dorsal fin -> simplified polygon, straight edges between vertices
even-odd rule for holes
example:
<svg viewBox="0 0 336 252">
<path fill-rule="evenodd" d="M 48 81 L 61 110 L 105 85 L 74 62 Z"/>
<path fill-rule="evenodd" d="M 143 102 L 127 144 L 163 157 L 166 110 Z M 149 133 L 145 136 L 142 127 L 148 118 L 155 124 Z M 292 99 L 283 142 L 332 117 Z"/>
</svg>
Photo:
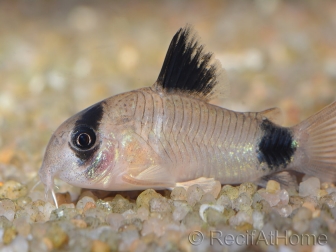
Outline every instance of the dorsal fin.
<svg viewBox="0 0 336 252">
<path fill-rule="evenodd" d="M 219 62 L 213 58 L 212 53 L 204 52 L 204 46 L 200 45 L 196 37 L 196 34 L 191 27 L 187 25 L 176 33 L 171 42 L 159 75 L 154 87 L 160 91 L 164 91 L 169 93 L 180 92 L 194 96 L 207 101 L 221 96 L 226 93 L 226 86 L 220 83 L 225 75 L 224 71 Z"/>
</svg>

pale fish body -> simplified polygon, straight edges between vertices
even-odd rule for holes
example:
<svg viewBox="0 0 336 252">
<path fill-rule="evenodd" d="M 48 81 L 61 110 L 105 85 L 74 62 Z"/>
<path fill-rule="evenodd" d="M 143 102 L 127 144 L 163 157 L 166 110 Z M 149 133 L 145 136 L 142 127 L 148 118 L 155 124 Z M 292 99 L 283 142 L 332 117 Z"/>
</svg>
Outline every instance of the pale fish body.
<svg viewBox="0 0 336 252">
<path fill-rule="evenodd" d="M 271 109 L 261 112 L 238 113 L 210 104 L 209 100 L 222 94 L 224 89 L 219 83 L 222 73 L 221 67 L 212 59 L 212 55 L 205 52 L 190 33 L 190 27 L 178 30 L 171 43 L 159 77 L 153 86 L 113 96 L 94 105 L 68 119 L 56 131 L 49 142 L 39 175 L 47 190 L 53 191 L 53 180 L 55 176 L 73 185 L 86 188 L 109 190 L 128 190 L 152 188 L 172 188 L 177 185 L 189 185 L 194 182 L 219 180 L 222 184 L 231 184 L 268 179 L 272 176 L 281 182 L 289 177 L 277 175 L 285 174 L 289 171 L 297 171 L 317 176 L 325 180 L 336 181 L 336 103 L 331 104 L 325 109 L 292 128 L 281 127 L 275 123 L 278 109 Z"/>
</svg>

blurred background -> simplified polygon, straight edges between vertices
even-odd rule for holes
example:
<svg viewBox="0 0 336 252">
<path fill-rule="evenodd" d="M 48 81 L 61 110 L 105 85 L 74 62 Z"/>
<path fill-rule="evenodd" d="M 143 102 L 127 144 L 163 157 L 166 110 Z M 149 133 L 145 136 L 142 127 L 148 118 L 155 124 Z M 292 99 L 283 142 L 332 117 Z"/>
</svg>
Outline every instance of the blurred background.
<svg viewBox="0 0 336 252">
<path fill-rule="evenodd" d="M 227 78 L 231 88 L 230 96 L 220 105 L 238 111 L 258 111 L 277 106 L 284 112 L 284 125 L 293 125 L 335 100 L 336 94 L 336 1 L 282 1 L 278 0 L 224 1 L 74 1 L 47 1 L 27 0 L 23 1 L 0 1 L 0 181 L 11 178 L 24 182 L 36 175 L 47 143 L 53 131 L 68 117 L 92 104 L 117 93 L 152 85 L 158 76 L 170 40 L 178 29 L 188 23 L 195 27 L 207 48 L 214 53 L 227 71 Z"/>
</svg>

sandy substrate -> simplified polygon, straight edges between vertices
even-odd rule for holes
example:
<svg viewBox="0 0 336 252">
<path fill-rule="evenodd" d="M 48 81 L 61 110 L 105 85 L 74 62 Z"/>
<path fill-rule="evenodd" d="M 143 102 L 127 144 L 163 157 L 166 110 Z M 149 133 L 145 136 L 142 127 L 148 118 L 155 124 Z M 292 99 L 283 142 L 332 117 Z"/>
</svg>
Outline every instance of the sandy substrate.
<svg viewBox="0 0 336 252">
<path fill-rule="evenodd" d="M 231 89 L 227 99 L 217 104 L 238 111 L 258 111 L 277 106 L 283 110 L 283 125 L 294 125 L 335 100 L 336 84 L 336 1 L 310 1 L 294 2 L 274 0 L 270 1 L 202 1 L 123 2 L 102 1 L 98 3 L 69 1 L 0 1 L 0 247 L 2 251 L 232 251 L 244 250 L 265 251 L 331 251 L 336 248 L 336 190 L 333 184 L 307 177 L 295 189 L 281 188 L 277 182 L 268 182 L 266 189 L 258 188 L 249 181 L 241 185 L 220 187 L 206 194 L 198 187 L 156 192 L 152 190 L 125 193 L 121 192 L 109 194 L 104 192 L 81 190 L 56 179 L 59 210 L 55 208 L 50 196 L 46 200 L 42 184 L 31 190 L 38 180 L 37 172 L 41 164 L 46 144 L 56 127 L 71 115 L 108 96 L 153 84 L 156 79 L 172 36 L 181 27 L 188 23 L 193 25 L 210 51 L 214 52 L 226 70 Z"/>
</svg>

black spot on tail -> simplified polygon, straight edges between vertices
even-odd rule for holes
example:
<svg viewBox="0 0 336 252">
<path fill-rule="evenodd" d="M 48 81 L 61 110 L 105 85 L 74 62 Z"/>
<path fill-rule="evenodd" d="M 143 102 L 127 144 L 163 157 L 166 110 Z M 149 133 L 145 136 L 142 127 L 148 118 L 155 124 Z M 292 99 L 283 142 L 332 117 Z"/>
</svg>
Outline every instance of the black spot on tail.
<svg viewBox="0 0 336 252">
<path fill-rule="evenodd" d="M 97 131 L 99 127 L 101 119 L 102 119 L 103 115 L 103 107 L 102 103 L 98 103 L 98 104 L 92 106 L 83 111 L 83 112 L 80 118 L 76 121 L 75 126 L 84 125 L 91 127 L 93 130 Z"/>
<path fill-rule="evenodd" d="M 294 153 L 296 149 L 296 146 L 293 141 L 294 141 L 291 131 L 287 128 L 281 127 L 274 124 L 267 119 L 262 122 L 261 127 L 262 131 L 263 129 L 264 134 L 259 144 L 257 152 L 259 163 L 266 162 L 269 168 L 273 170 L 281 167 L 285 168 L 289 164 Z"/>
<path fill-rule="evenodd" d="M 169 92 L 176 90 L 196 94 L 201 97 L 204 97 L 208 95 L 218 83 L 216 73 L 217 69 L 215 65 L 210 63 L 213 54 L 203 52 L 203 46 L 199 45 L 190 27 L 186 26 L 185 28 L 181 29 L 176 33 L 171 42 L 167 53 L 161 70 L 157 80 L 157 85 L 161 86 L 163 89 Z"/>
</svg>

